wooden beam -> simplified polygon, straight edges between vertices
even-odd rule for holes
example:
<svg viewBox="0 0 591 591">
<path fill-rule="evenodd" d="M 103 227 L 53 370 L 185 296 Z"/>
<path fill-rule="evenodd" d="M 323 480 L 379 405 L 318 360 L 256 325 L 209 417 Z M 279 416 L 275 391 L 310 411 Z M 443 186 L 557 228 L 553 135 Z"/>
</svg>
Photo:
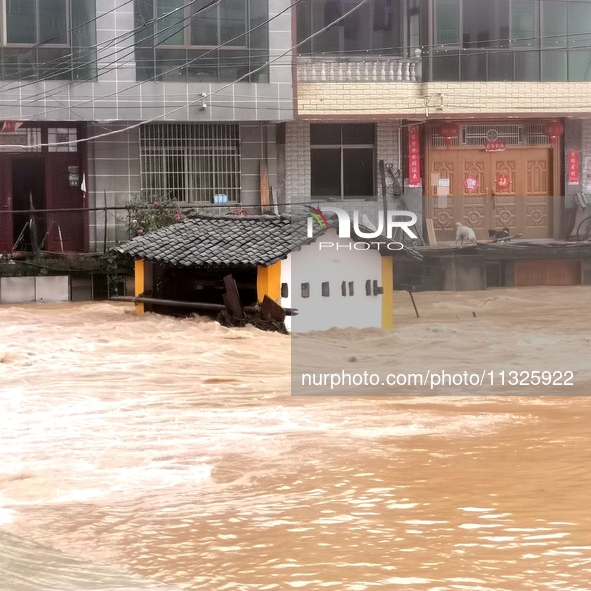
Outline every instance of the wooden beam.
<svg viewBox="0 0 591 591">
<path fill-rule="evenodd" d="M 268 171 L 267 165 L 263 160 L 260 163 L 260 195 L 261 209 L 263 214 L 270 209 L 269 182 Z"/>
<path fill-rule="evenodd" d="M 223 295 L 224 303 L 229 314 L 237 319 L 243 319 L 245 316 L 241 303 L 239 293 L 234 279 L 231 274 L 223 277 L 226 290 L 227 293 Z"/>
<path fill-rule="evenodd" d="M 427 231 L 428 243 L 429 246 L 437 246 L 437 242 L 434 227 L 433 219 L 428 217 L 425 221 Z"/>
<path fill-rule="evenodd" d="M 147 303 L 157 305 L 191 309 L 203 311 L 218 312 L 226 309 L 225 305 L 221 304 L 202 302 L 195 302 L 174 300 L 144 296 L 137 297 L 129 296 L 112 296 L 109 301 L 118 301 L 136 303 Z M 255 306 L 246 306 L 242 309 L 248 313 L 257 313 L 261 308 L 257 305 Z M 294 316 L 298 314 L 297 309 L 287 308 L 282 308 L 287 316 Z"/>
</svg>

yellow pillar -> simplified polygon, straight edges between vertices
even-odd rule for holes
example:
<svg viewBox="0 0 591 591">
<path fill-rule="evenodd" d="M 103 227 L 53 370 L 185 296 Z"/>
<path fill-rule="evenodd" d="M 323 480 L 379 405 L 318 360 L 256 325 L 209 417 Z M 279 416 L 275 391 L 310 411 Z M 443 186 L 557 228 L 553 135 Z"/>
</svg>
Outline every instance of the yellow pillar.
<svg viewBox="0 0 591 591">
<path fill-rule="evenodd" d="M 135 296 L 137 297 L 145 291 L 145 262 L 142 260 L 135 260 Z M 135 312 L 139 314 L 144 314 L 144 303 L 135 303 Z"/>
<path fill-rule="evenodd" d="M 262 302 L 265 295 L 268 295 L 272 300 L 277 301 L 279 300 L 281 293 L 281 261 L 279 261 L 268 267 L 258 267 L 257 272 L 257 298 L 259 302 Z"/>
<path fill-rule="evenodd" d="M 382 302 L 382 328 L 387 329 L 393 328 L 394 310 L 393 311 L 394 301 L 393 278 L 393 258 L 388 256 L 383 256 L 381 260 L 382 262 L 382 277 L 381 277 L 383 289 Z"/>
</svg>

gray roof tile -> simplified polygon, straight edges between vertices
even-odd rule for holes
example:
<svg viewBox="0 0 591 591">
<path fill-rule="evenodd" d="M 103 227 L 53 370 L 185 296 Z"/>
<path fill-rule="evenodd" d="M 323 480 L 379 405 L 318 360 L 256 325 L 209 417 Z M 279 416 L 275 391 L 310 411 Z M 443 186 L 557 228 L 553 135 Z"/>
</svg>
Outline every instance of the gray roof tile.
<svg viewBox="0 0 591 591">
<path fill-rule="evenodd" d="M 313 224 L 313 238 L 307 238 L 307 217 L 300 217 L 265 215 L 233 215 L 215 216 L 199 214 L 179 223 L 134 238 L 118 247 L 118 251 L 138 259 L 145 259 L 170 265 L 199 268 L 228 267 L 240 267 L 249 268 L 261 266 L 267 266 L 287 257 L 290 252 L 300 249 L 304 245 L 314 241 L 327 230 Z M 405 249 L 401 251 L 388 252 L 395 258 L 422 258 L 416 251 Z M 336 225 L 336 220 L 328 219 L 330 226 Z"/>
</svg>

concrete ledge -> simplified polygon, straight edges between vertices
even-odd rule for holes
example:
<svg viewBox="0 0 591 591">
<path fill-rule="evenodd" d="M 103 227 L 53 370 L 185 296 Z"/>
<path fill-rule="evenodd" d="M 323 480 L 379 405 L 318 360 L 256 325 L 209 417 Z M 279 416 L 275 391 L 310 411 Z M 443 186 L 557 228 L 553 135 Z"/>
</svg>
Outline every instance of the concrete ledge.
<svg viewBox="0 0 591 591">
<path fill-rule="evenodd" d="M 0 303 L 20 303 L 35 302 L 35 277 L 2 277 L 0 280 Z"/>
<path fill-rule="evenodd" d="M 40 302 L 60 302 L 69 301 L 70 295 L 69 276 L 43 276 L 41 277 L 35 277 L 35 301 Z"/>
<path fill-rule="evenodd" d="M 5 304 L 37 302 L 62 302 L 70 300 L 69 276 L 39 276 L 37 277 L 4 277 L 0 278 L 0 303 Z"/>
</svg>

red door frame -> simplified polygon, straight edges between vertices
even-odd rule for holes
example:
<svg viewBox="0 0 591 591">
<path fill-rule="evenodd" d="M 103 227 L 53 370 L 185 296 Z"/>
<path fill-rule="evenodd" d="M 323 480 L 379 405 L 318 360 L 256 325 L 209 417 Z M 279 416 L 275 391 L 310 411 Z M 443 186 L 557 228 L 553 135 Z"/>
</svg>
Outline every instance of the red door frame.
<svg viewBox="0 0 591 591">
<path fill-rule="evenodd" d="M 13 232 L 12 195 L 12 161 L 9 155 L 5 154 L 0 154 L 0 253 L 11 253 L 14 242 Z"/>
<path fill-rule="evenodd" d="M 12 164 L 15 158 L 21 159 L 32 158 L 42 158 L 45 163 L 45 208 L 49 209 L 62 207 L 59 196 L 54 189 L 55 177 L 56 172 L 51 163 L 69 160 L 71 165 L 78 165 L 79 173 L 78 189 L 80 196 L 76 206 L 82 209 L 78 214 L 81 219 L 81 236 L 76 250 L 82 252 L 88 252 L 89 248 L 88 182 L 87 157 L 86 142 L 77 143 L 77 152 L 49 152 L 46 146 L 39 151 L 31 152 L 10 152 L 0 153 L 0 253 L 11 254 L 15 239 L 13 227 Z M 72 123 L 60 122 L 33 122 L 29 125 L 41 128 L 42 142 L 47 143 L 47 131 L 49 127 L 72 127 Z M 46 249 L 54 251 L 60 251 L 59 237 L 52 232 L 48 238 Z M 84 139 L 86 135 L 86 124 L 76 124 L 78 139 Z M 59 218 L 59 212 L 47 212 L 46 216 L 48 228 L 53 220 Z M 82 178 L 86 179 L 87 192 L 82 194 L 81 187 Z"/>
</svg>

